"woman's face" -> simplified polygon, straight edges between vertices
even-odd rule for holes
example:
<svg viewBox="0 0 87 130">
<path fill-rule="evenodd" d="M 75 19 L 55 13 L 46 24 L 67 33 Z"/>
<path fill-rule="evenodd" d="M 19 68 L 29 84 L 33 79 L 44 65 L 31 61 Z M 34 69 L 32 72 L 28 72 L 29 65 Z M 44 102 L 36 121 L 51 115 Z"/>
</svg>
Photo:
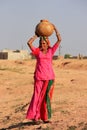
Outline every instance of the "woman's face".
<svg viewBox="0 0 87 130">
<path fill-rule="evenodd" d="M 45 40 L 41 40 L 41 44 L 40 42 L 41 46 L 41 47 L 43 50 L 47 50 L 48 48 L 48 44 Z"/>
</svg>

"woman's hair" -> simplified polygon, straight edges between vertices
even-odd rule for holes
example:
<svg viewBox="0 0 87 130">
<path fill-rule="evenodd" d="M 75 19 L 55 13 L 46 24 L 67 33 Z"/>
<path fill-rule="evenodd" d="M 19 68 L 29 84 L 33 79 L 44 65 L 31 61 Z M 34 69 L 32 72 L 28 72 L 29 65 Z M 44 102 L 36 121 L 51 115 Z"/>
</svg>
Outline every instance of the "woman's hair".
<svg viewBox="0 0 87 130">
<path fill-rule="evenodd" d="M 39 48 L 41 48 L 41 41 L 44 40 L 48 45 L 49 48 L 50 46 L 50 42 L 48 38 L 49 37 L 41 36 L 39 42 Z"/>
</svg>

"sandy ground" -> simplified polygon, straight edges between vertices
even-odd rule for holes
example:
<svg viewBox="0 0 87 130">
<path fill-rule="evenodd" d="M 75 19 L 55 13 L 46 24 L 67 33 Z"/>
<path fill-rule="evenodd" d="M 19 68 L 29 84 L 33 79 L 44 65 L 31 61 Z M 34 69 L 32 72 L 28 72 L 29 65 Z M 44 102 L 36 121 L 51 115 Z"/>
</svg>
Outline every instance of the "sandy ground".
<svg viewBox="0 0 87 130">
<path fill-rule="evenodd" d="M 33 91 L 33 75 L 35 64 L 35 60 L 17 61 L 0 60 L 0 130 L 87 130 L 87 61 L 86 59 L 82 60 L 78 60 L 70 59 L 69 60 L 65 59 L 66 60 L 62 59 L 58 60 L 54 60 L 53 62 L 53 66 L 55 73 L 56 77 L 55 82 L 55 88 L 52 101 L 52 123 L 49 123 L 45 124 L 42 122 L 38 125 L 37 125 L 30 121 L 26 123 L 22 123 L 25 118 L 29 103 L 30 103 L 31 98 Z"/>
</svg>

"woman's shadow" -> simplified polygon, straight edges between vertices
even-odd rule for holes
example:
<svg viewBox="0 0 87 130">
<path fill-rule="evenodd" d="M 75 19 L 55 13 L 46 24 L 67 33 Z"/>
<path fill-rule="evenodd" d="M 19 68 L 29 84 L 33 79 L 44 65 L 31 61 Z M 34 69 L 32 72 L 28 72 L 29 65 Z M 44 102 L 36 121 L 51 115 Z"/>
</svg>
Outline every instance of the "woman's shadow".
<svg viewBox="0 0 87 130">
<path fill-rule="evenodd" d="M 39 123 L 33 122 L 23 122 L 25 123 L 21 122 L 20 123 L 14 124 L 6 128 L 1 128 L 0 130 L 9 130 L 17 128 L 23 128 L 25 126 L 38 125 L 39 125 Z"/>
</svg>

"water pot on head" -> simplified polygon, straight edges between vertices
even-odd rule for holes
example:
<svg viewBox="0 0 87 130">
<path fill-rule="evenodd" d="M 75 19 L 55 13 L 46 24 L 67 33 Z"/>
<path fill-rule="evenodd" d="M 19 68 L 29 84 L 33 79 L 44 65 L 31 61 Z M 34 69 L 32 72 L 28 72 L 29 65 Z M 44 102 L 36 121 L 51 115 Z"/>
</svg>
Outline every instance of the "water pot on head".
<svg viewBox="0 0 87 130">
<path fill-rule="evenodd" d="M 35 33 L 39 36 L 47 36 L 47 37 L 52 35 L 52 34 L 54 30 L 54 28 L 52 24 L 47 20 L 40 20 L 40 23 L 37 24 L 35 29 Z"/>
</svg>

